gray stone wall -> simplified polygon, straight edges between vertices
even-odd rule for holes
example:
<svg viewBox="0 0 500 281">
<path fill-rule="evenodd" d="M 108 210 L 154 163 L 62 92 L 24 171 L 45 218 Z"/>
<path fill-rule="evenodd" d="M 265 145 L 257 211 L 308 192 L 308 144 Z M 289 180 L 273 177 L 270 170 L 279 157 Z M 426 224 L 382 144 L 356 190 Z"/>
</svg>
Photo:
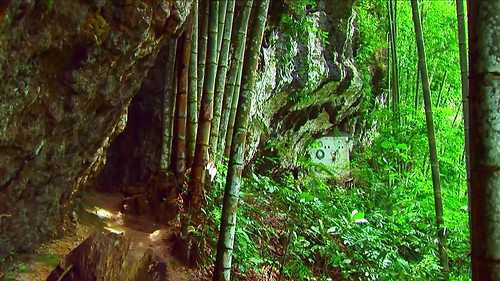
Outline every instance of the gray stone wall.
<svg viewBox="0 0 500 281">
<path fill-rule="evenodd" d="M 191 1 L 89 1 L 54 1 L 17 0 L 0 2 L 0 226 L 0 259 L 12 251 L 29 250 L 43 240 L 56 235 L 68 227 L 66 216 L 71 208 L 76 191 L 82 188 L 103 164 L 106 150 L 113 138 L 123 129 L 126 122 L 128 103 L 139 88 L 147 71 L 153 64 L 159 50 L 166 40 L 176 34 L 188 15 Z"/>
<path fill-rule="evenodd" d="M 249 147 L 246 158 L 250 162 L 265 155 L 279 156 L 283 161 L 265 166 L 263 170 L 295 168 L 298 164 L 298 157 L 306 154 L 309 141 L 313 138 L 339 129 L 353 133 L 354 129 L 344 125 L 347 119 L 356 114 L 364 96 L 363 83 L 356 67 L 353 51 L 353 42 L 357 33 L 356 28 L 356 12 L 352 9 L 353 1 L 320 1 L 314 10 L 307 11 L 306 19 L 312 27 L 308 32 L 298 37 L 291 35 L 279 25 L 267 31 L 267 40 L 271 43 L 264 47 L 259 81 L 252 110 L 252 119 L 248 141 Z M 328 35 L 322 39 L 317 30 Z M 265 150 L 265 146 L 281 146 Z"/>
</svg>

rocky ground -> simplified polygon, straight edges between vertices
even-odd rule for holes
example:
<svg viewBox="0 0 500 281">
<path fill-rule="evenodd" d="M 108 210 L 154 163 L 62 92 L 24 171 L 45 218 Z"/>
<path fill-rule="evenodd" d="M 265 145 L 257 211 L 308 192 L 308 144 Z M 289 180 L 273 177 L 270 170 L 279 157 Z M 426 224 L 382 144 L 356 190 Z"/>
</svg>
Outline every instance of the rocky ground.
<svg viewBox="0 0 500 281">
<path fill-rule="evenodd" d="M 182 265 L 172 254 L 172 238 L 179 228 L 178 223 L 175 221 L 168 225 L 158 224 L 144 217 L 125 216 L 120 212 L 122 195 L 118 194 L 106 194 L 90 192 L 84 195 L 79 204 L 79 211 L 73 214 L 74 228 L 70 230 L 62 237 L 54 239 L 41 245 L 30 254 L 14 254 L 0 261 L 0 280 L 17 281 L 22 281 L 26 280 L 33 281 L 45 280 L 54 267 L 73 249 L 86 239 L 93 231 L 106 230 L 122 234 L 132 240 L 130 251 L 133 258 L 140 259 L 148 248 L 152 249 L 159 259 L 167 264 L 168 268 L 169 279 L 178 281 L 203 279 L 201 273 Z"/>
</svg>

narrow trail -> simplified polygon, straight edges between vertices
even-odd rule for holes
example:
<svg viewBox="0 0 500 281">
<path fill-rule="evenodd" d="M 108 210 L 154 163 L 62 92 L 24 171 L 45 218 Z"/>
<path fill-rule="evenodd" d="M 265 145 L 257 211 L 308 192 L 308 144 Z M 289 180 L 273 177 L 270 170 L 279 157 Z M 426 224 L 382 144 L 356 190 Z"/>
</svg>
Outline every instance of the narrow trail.
<svg viewBox="0 0 500 281">
<path fill-rule="evenodd" d="M 172 254 L 171 236 L 178 231 L 179 227 L 176 221 L 168 225 L 155 223 L 147 217 L 134 217 L 129 215 L 125 218 L 120 211 L 122 194 L 105 194 L 92 191 L 85 194 L 80 203 L 81 207 L 77 214 L 77 219 L 73 229 L 69 229 L 63 237 L 51 240 L 41 245 L 31 254 L 20 254 L 0 263 L 0 280 L 11 281 L 44 281 L 53 269 L 70 251 L 76 247 L 95 231 L 104 230 L 122 234 L 131 239 L 130 253 L 133 258 L 140 259 L 148 248 L 152 249 L 159 259 L 167 264 L 170 280 L 180 281 L 199 280 L 195 270 L 187 267 L 180 263 Z"/>
</svg>

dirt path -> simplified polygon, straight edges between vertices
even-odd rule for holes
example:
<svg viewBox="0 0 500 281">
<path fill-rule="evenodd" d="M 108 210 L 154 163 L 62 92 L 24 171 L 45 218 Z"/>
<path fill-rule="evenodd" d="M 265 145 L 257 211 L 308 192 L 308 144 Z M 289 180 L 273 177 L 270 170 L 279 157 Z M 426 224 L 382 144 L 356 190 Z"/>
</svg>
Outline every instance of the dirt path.
<svg viewBox="0 0 500 281">
<path fill-rule="evenodd" d="M 132 256 L 138 259 L 143 255 L 147 248 L 151 248 L 158 257 L 167 264 L 170 280 L 179 281 L 197 280 L 196 271 L 182 265 L 171 253 L 171 243 L 169 238 L 179 228 L 176 223 L 169 225 L 156 224 L 147 218 L 139 217 L 129 217 L 125 219 L 120 211 L 121 194 L 103 194 L 91 192 L 84 195 L 81 203 L 82 209 L 77 213 L 78 219 L 74 229 L 69 230 L 64 237 L 52 240 L 41 245 L 31 254 L 24 254 L 15 256 L 0 262 L 0 280 L 21 281 L 44 281 L 54 267 L 73 249 L 86 239 L 89 235 L 98 230 L 106 230 L 122 234 L 131 239 L 131 249 Z"/>
</svg>

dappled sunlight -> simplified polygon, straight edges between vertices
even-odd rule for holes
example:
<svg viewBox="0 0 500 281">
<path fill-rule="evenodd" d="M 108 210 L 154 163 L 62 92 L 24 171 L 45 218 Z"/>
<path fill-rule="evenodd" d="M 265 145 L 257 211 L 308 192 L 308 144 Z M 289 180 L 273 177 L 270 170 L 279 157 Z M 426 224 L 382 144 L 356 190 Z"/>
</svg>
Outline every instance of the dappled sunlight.
<svg viewBox="0 0 500 281">
<path fill-rule="evenodd" d="M 87 206 L 84 210 L 103 224 L 99 224 L 101 229 L 122 235 L 130 239 L 130 253 L 133 258 L 140 259 L 147 249 L 152 249 L 155 255 L 168 264 L 175 263 L 175 266 L 169 266 L 171 276 L 182 276 L 182 278 L 171 279 L 174 280 L 188 280 L 183 278 L 191 274 L 187 268 L 181 267 L 172 255 L 171 246 L 168 239 L 178 230 L 175 225 L 167 225 L 155 222 L 151 216 L 139 216 L 122 213 L 123 196 L 120 194 L 101 194 L 91 193 L 84 197 L 84 201 Z"/>
<path fill-rule="evenodd" d="M 152 241 L 158 241 L 162 240 L 165 236 L 165 230 L 158 229 L 148 235 L 148 238 Z"/>
<path fill-rule="evenodd" d="M 120 211 L 109 210 L 114 208 L 105 209 L 101 206 L 94 205 L 93 207 L 86 208 L 85 211 L 91 214 L 93 214 L 100 218 L 106 226 L 103 228 L 113 233 L 122 234 L 131 238 L 133 243 L 138 240 L 136 247 L 147 247 L 146 242 L 155 242 L 162 241 L 168 233 L 163 229 L 153 226 L 153 230 L 142 229 L 146 227 L 146 226 L 151 227 L 148 219 L 138 219 L 133 216 L 126 216 Z"/>
<path fill-rule="evenodd" d="M 108 226 L 103 228 L 111 232 L 118 234 L 122 234 L 124 233 L 124 229 L 120 227 L 116 226 Z"/>
<path fill-rule="evenodd" d="M 106 210 L 100 208 L 96 208 L 96 210 L 92 212 L 97 215 L 101 218 L 113 219 L 114 217 L 114 215 L 110 212 Z"/>
<path fill-rule="evenodd" d="M 95 206 L 94 207 L 85 209 L 88 213 L 95 214 L 107 224 L 108 224 L 107 221 L 113 221 L 120 225 L 124 225 L 124 217 L 122 212 L 116 211 L 112 211 L 102 208 Z"/>
</svg>

